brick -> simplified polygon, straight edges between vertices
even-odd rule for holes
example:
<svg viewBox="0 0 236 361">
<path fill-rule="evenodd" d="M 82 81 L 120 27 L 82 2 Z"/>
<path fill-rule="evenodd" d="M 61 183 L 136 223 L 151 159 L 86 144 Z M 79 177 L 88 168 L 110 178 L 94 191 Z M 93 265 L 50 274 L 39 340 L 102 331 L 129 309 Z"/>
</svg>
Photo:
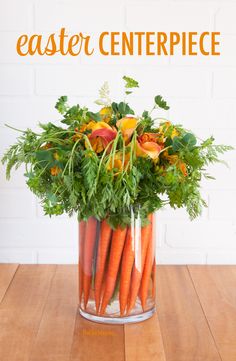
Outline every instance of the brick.
<svg viewBox="0 0 236 361">
<path fill-rule="evenodd" d="M 5 248 L 7 249 L 0 249 L 0 263 L 17 263 L 28 264 L 32 264 L 36 263 L 36 254 L 34 251 L 30 250 L 14 249 L 14 250 Z"/>
<path fill-rule="evenodd" d="M 236 221 L 236 206 L 235 202 L 236 198 L 236 190 L 231 190 L 222 189 L 218 190 L 213 190 L 209 191 L 209 218 L 213 220 L 217 219 L 222 220 L 229 220 Z"/>
<path fill-rule="evenodd" d="M 10 189 L 8 190 L 0 190 L 0 196 L 1 200 L 0 205 L 0 218 L 30 218 L 35 215 L 36 210 L 35 205 L 34 198 L 30 192 L 31 191 L 17 190 Z"/>
<path fill-rule="evenodd" d="M 121 96 L 121 90 L 123 85 L 122 76 L 122 69 L 118 68 L 114 69 L 113 67 L 90 67 L 82 66 L 71 68 L 73 67 L 64 67 L 56 66 L 54 67 L 41 67 L 37 69 L 36 76 L 36 92 L 40 95 L 55 95 L 59 96 L 64 94 L 73 95 L 91 96 L 98 97 L 98 89 L 102 86 L 105 81 L 108 81 L 113 95 Z"/>
<path fill-rule="evenodd" d="M 141 4 L 137 3 L 127 4 L 127 25 L 130 30 L 135 31 L 160 31 L 164 32 L 175 31 L 181 32 L 182 31 L 199 31 L 197 32 L 206 31 L 211 28 L 211 15 L 210 8 L 206 3 L 202 4 L 193 3 L 189 4 L 185 2 L 171 3 L 166 4 L 162 2 L 150 2 L 147 7 L 146 1 Z"/>
<path fill-rule="evenodd" d="M 207 172 L 212 175 L 216 179 L 214 180 L 209 180 L 203 179 L 202 182 L 202 186 L 203 188 L 208 190 L 215 189 L 217 190 L 222 189 L 228 190 L 232 189 L 233 190 L 235 189 L 236 179 L 236 161 L 232 159 L 231 158 L 228 162 L 228 167 L 223 166 L 221 163 L 216 163 L 218 164 L 211 165 L 207 168 Z"/>
<path fill-rule="evenodd" d="M 37 253 L 37 263 L 44 264 L 77 264 L 78 262 L 78 253 L 73 249 L 69 250 L 68 248 L 62 249 L 64 250 L 53 249 L 45 251 L 46 250 L 38 250 Z"/>
<path fill-rule="evenodd" d="M 232 250 L 234 251 L 229 252 L 225 251 L 225 249 L 220 250 L 222 251 L 216 252 L 212 251 L 207 254 L 207 264 L 227 265 L 231 265 L 229 264 L 235 265 L 236 263 L 236 251 Z"/>
<path fill-rule="evenodd" d="M 228 68 L 228 69 L 215 70 L 214 72 L 213 81 L 213 96 L 217 98 L 235 98 L 236 96 L 236 70 Z"/>
<path fill-rule="evenodd" d="M 31 95 L 33 88 L 33 70 L 24 66 L 17 66 L 5 65 L 0 67 L 0 95 Z"/>
<path fill-rule="evenodd" d="M 184 248 L 189 249 L 193 248 L 202 249 L 207 248 L 211 248 L 215 249 L 224 247 L 231 248 L 236 248 L 235 239 L 235 223 L 228 221 L 196 221 L 194 222 L 180 222 L 176 223 L 172 222 L 171 225 L 167 225 L 166 239 L 166 243 L 169 247 L 176 248 Z"/>
<path fill-rule="evenodd" d="M 183 98 L 205 98 L 210 95 L 211 75 L 208 71 L 200 70 L 187 69 L 165 68 L 161 69 L 157 67 L 149 68 L 143 71 L 143 67 L 137 67 L 125 67 L 125 73 L 139 81 L 141 87 L 134 93 L 138 96 L 142 96 L 142 94 L 153 97 L 158 94 L 162 94 L 167 100 L 172 97 Z"/>
<path fill-rule="evenodd" d="M 235 19 L 236 9 L 236 5 L 234 4 L 228 4 L 224 5 L 222 4 L 216 14 L 215 19 L 215 28 L 223 33 L 228 34 L 236 34 L 236 26 Z"/>
<path fill-rule="evenodd" d="M 22 129 L 30 128 L 36 130 L 38 130 L 37 126 L 39 122 L 54 121 L 56 122 L 61 119 L 61 115 L 57 111 L 55 108 L 57 97 L 55 96 L 51 98 L 37 97 L 31 97 L 30 99 L 27 97 L 6 97 L 0 98 L 0 125 L 4 125 L 6 123 L 14 127 Z M 14 135 L 14 136 L 18 134 L 12 130 L 5 129 L 10 133 Z"/>
<path fill-rule="evenodd" d="M 9 0 L 7 1 L 1 1 L 0 6 L 0 31 L 20 31 L 25 32 L 29 31 L 31 26 L 32 12 L 32 4 L 28 1 L 23 0 L 19 2 L 20 1 L 14 0 Z"/>
<path fill-rule="evenodd" d="M 156 259 L 158 264 L 180 265 L 189 264 L 205 264 L 206 262 L 206 255 L 203 251 L 202 253 L 198 252 L 181 251 L 177 252 L 172 250 L 166 250 L 168 251 L 159 250 L 161 251 L 157 251 Z"/>
<path fill-rule="evenodd" d="M 11 218 L 7 219 L 0 219 L 1 234 L 0 247 L 6 247 L 43 248 L 76 248 L 78 235 L 77 234 L 78 226 L 75 218 L 68 219 L 57 219 L 57 217 L 52 217 L 51 220 L 48 216 L 43 219 L 40 218 L 36 219 L 15 219 Z"/>
<path fill-rule="evenodd" d="M 169 112 L 170 120 L 175 123 L 181 124 L 185 127 L 190 129 L 194 131 L 194 129 L 204 128 L 208 130 L 213 134 L 216 128 L 223 128 L 226 123 L 228 128 L 232 128 L 233 130 L 236 126 L 235 122 L 236 114 L 236 104 L 234 100 L 228 99 L 221 100 L 221 99 L 200 100 L 196 99 L 170 99 L 169 104 L 170 104 L 170 108 Z"/>
<path fill-rule="evenodd" d="M 92 33 L 91 32 L 99 29 L 103 30 L 123 26 L 124 22 L 124 7 L 118 3 L 111 6 L 92 5 L 76 2 L 66 2 L 55 1 L 53 2 L 38 2 L 35 7 L 35 21 L 36 31 L 49 30 L 54 32 L 60 28 L 64 27 L 71 31 Z"/>
</svg>

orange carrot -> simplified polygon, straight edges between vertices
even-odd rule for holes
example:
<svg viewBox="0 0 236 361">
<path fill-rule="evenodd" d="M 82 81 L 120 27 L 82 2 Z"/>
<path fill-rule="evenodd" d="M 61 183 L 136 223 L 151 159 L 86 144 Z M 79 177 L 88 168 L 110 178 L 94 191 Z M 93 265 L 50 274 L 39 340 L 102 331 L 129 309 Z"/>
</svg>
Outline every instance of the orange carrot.
<svg viewBox="0 0 236 361">
<path fill-rule="evenodd" d="M 153 282 L 152 291 L 152 296 L 154 300 L 156 297 L 156 281 L 157 283 L 156 276 L 156 271 L 157 273 L 156 267 L 156 263 L 155 258 L 153 262 L 152 273 L 152 284 Z"/>
<path fill-rule="evenodd" d="M 113 233 L 111 247 L 109 260 L 105 283 L 105 289 L 103 297 L 102 302 L 100 313 L 100 314 L 104 314 L 106 308 L 109 301 L 113 294 L 115 287 L 118 272 L 121 258 L 124 245 L 127 231 L 127 229 L 121 229 L 119 226 Z"/>
<path fill-rule="evenodd" d="M 83 290 L 83 258 L 84 244 L 84 240 L 86 229 L 86 223 L 85 221 L 81 221 L 79 224 L 79 298 L 80 302 L 81 302 Z"/>
<path fill-rule="evenodd" d="M 145 260 L 148 246 L 150 240 L 152 228 L 152 215 L 148 216 L 150 223 L 146 226 L 141 228 L 141 265 L 140 269 L 137 269 L 136 265 L 134 262 L 132 273 L 131 285 L 130 290 L 129 301 L 127 311 L 128 315 L 134 306 L 139 290 L 141 280 L 144 267 Z"/>
<path fill-rule="evenodd" d="M 98 247 L 97 260 L 96 266 L 95 287 L 95 299 L 97 314 L 100 306 L 101 288 L 105 267 L 108 252 L 112 231 L 111 227 L 107 224 L 106 220 L 104 220 L 103 222 L 102 220 L 100 235 L 98 243 Z"/>
<path fill-rule="evenodd" d="M 151 278 L 153 263 L 154 258 L 153 235 L 151 231 L 151 235 L 147 251 L 143 272 L 140 289 L 140 297 L 143 310 L 145 309 L 148 292 L 149 282 Z"/>
<path fill-rule="evenodd" d="M 134 247 L 133 242 L 132 231 L 130 227 L 128 230 L 125 244 L 122 259 L 121 271 L 120 286 L 119 294 L 120 310 L 120 315 L 122 316 L 124 315 L 127 304 L 128 297 L 129 293 L 131 276 L 132 272 L 132 269 L 134 261 Z"/>
<path fill-rule="evenodd" d="M 84 302 L 84 306 L 86 309 L 91 285 L 92 275 L 92 266 L 94 247 L 96 239 L 96 234 L 97 222 L 95 218 L 91 217 L 87 220 L 87 225 L 85 235 L 84 249 L 83 260 L 83 280 Z"/>
</svg>

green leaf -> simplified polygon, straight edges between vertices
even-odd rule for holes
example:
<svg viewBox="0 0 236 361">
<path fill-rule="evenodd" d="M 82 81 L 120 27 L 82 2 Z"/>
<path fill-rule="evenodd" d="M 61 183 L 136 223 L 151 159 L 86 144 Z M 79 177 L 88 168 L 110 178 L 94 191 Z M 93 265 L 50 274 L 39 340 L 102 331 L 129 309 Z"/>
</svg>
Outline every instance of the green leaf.
<svg viewBox="0 0 236 361">
<path fill-rule="evenodd" d="M 184 147 L 184 145 L 181 138 L 177 136 L 173 138 L 172 148 L 174 152 L 179 151 L 180 149 Z"/>
<path fill-rule="evenodd" d="M 95 113 L 88 111 L 90 112 L 87 112 L 88 117 L 93 120 L 97 122 L 101 120 L 101 117 L 99 113 Z"/>
<path fill-rule="evenodd" d="M 129 88 L 127 89 L 133 88 L 137 88 L 139 87 L 139 83 L 135 80 L 132 78 L 127 76 L 123 76 L 123 80 L 125 81 L 125 88 Z"/>
<path fill-rule="evenodd" d="M 121 115 L 134 114 L 134 111 L 130 108 L 128 104 L 124 102 L 120 102 L 118 106 L 118 111 Z"/>
<path fill-rule="evenodd" d="M 191 149 L 196 145 L 197 141 L 196 136 L 191 133 L 187 133 L 187 135 L 186 133 L 182 139 L 182 142 L 187 145 L 188 148 Z"/>
<path fill-rule="evenodd" d="M 164 109 L 164 110 L 168 110 L 169 108 L 169 106 L 168 106 L 166 101 L 165 101 L 161 95 L 157 95 L 154 99 L 157 106 L 158 104 L 158 107 Z"/>
<path fill-rule="evenodd" d="M 65 114 L 67 112 L 68 108 L 68 103 L 67 105 L 68 97 L 66 96 L 61 96 L 58 100 L 55 106 L 55 107 L 58 111 L 61 114 Z"/>
</svg>

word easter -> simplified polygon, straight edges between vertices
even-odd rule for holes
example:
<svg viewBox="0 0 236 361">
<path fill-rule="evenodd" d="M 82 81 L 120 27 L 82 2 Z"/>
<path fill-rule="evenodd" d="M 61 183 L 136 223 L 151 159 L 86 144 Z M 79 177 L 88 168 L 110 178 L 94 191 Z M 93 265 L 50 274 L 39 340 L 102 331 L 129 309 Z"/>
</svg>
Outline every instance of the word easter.
<svg viewBox="0 0 236 361">
<path fill-rule="evenodd" d="M 35 55 L 33 54 L 52 56 L 57 53 L 64 55 L 76 56 L 83 54 L 87 56 L 92 56 L 94 52 L 98 52 L 104 56 L 131 56 L 135 55 L 156 56 L 181 54 L 184 56 L 196 56 L 200 54 L 207 56 L 216 56 L 220 55 L 219 47 L 220 43 L 219 38 L 220 32 L 205 32 L 201 33 L 195 32 L 181 32 L 183 33 L 173 32 L 168 33 L 162 32 L 102 32 L 94 42 L 91 36 L 80 33 L 69 36 L 65 28 L 61 28 L 59 34 L 53 33 L 44 39 L 42 35 L 35 34 L 30 36 L 24 34 L 19 37 L 16 46 L 17 52 L 20 56 Z"/>
</svg>

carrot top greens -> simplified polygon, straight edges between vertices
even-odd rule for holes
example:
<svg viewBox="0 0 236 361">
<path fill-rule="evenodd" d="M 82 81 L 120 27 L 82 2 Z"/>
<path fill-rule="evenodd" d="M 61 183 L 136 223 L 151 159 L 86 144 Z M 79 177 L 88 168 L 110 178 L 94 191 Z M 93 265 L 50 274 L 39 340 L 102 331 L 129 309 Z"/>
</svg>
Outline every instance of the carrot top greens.
<svg viewBox="0 0 236 361">
<path fill-rule="evenodd" d="M 108 84 L 105 83 L 99 93 L 99 98 L 94 102 L 102 108 L 95 113 L 79 105 L 69 106 L 66 96 L 61 96 L 55 106 L 63 119 L 56 123 L 39 124 L 41 131 L 37 133 L 29 129 L 22 131 L 16 143 L 7 150 L 1 162 L 7 163 L 6 174 L 9 179 L 12 167 L 18 168 L 23 162 L 26 167 L 25 175 L 27 184 L 32 192 L 41 199 L 45 214 L 58 215 L 65 212 L 71 215 L 75 212 L 80 220 L 93 216 L 100 220 L 107 218 L 109 224 L 113 227 L 130 224 L 130 207 L 139 212 L 144 222 L 149 214 L 168 204 L 174 208 L 186 207 L 191 219 L 201 214 L 202 207 L 206 205 L 200 194 L 200 182 L 203 177 L 210 178 L 205 169 L 211 163 L 220 162 L 218 156 L 233 147 L 222 145 L 215 145 L 213 136 L 200 142 L 194 134 L 183 127 L 153 116 L 160 109 L 168 110 L 169 106 L 160 95 L 155 96 L 153 108 L 149 111 L 144 110 L 141 116 L 137 116 L 126 100 L 118 103 L 111 101 Z M 124 76 L 126 98 L 139 85 L 137 81 Z"/>
</svg>

